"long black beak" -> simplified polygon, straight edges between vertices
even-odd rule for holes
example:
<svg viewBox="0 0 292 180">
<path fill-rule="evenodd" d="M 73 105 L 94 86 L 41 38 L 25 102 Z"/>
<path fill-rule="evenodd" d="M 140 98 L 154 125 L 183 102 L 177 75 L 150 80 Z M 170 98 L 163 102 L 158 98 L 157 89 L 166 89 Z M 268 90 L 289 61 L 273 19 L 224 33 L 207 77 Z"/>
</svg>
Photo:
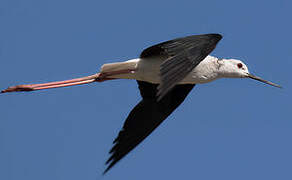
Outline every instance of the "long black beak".
<svg viewBox="0 0 292 180">
<path fill-rule="evenodd" d="M 260 81 L 267 84 L 271 85 L 275 87 L 282 88 L 280 85 L 273 83 L 269 81 L 263 79 L 254 75 L 250 74 L 248 74 L 247 77 L 252 79 Z"/>
</svg>

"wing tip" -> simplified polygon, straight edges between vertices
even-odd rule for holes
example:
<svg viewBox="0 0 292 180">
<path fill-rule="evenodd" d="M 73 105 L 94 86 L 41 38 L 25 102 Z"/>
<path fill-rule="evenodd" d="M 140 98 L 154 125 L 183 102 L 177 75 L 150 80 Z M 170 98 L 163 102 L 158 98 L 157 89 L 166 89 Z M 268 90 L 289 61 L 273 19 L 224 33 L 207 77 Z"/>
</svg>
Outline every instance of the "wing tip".
<svg viewBox="0 0 292 180">
<path fill-rule="evenodd" d="M 113 167 L 109 166 L 103 171 L 102 175 L 104 176 L 104 175 Z"/>
<path fill-rule="evenodd" d="M 223 37 L 221 34 L 217 33 L 211 33 L 209 34 L 205 34 L 209 36 L 210 36 L 218 41 L 222 39 Z"/>
<path fill-rule="evenodd" d="M 210 34 L 204 34 L 213 40 L 210 41 L 213 41 L 214 44 L 217 44 L 223 37 L 221 34 L 217 33 L 214 33 Z"/>
<path fill-rule="evenodd" d="M 111 157 L 106 161 L 105 165 L 108 165 L 104 171 L 103 171 L 102 175 L 105 175 L 117 162 L 116 158 L 115 160 L 112 154 Z"/>
</svg>

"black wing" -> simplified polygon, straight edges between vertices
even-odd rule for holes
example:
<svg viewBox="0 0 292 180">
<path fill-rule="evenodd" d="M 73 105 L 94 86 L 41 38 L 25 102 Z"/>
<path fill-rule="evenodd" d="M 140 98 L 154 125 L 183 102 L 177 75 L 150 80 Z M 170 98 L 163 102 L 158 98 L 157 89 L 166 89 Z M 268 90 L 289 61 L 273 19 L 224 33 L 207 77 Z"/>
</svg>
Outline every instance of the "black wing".
<svg viewBox="0 0 292 180">
<path fill-rule="evenodd" d="M 161 83 L 158 87 L 157 95 L 159 100 L 170 90 L 179 82 L 182 80 L 216 47 L 216 45 L 223 37 L 219 34 L 205 34 L 203 35 L 197 35 L 189 36 L 168 41 L 155 45 L 146 49 L 141 53 L 140 58 L 147 58 L 155 56 L 164 56 L 167 60 L 161 65 L 160 69 Z"/>
<path fill-rule="evenodd" d="M 165 119 L 183 102 L 185 98 L 195 85 L 193 84 L 177 85 L 170 91 L 159 101 L 157 101 L 157 96 L 156 96 L 158 84 L 153 84 L 146 82 L 138 81 L 140 92 L 143 99 L 138 103 L 130 113 L 127 118 L 124 124 L 122 129 L 119 133 L 118 137 L 113 141 L 114 145 L 110 151 L 111 157 L 107 160 L 106 164 L 109 164 L 104 173 L 105 173 L 117 163 L 121 159 L 141 142 Z"/>
</svg>

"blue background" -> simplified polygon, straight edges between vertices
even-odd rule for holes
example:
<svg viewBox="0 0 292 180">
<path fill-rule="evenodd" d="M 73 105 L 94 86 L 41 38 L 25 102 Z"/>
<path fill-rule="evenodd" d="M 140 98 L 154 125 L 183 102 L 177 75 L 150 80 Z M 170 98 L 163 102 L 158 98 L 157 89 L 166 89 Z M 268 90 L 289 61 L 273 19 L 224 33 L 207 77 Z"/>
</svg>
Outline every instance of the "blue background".
<svg viewBox="0 0 292 180">
<path fill-rule="evenodd" d="M 101 175 L 112 143 L 132 107 L 140 100 L 137 84 L 132 80 L 119 80 L 74 87 L 26 93 L 0 94 L 0 180 L 42 180 L 137 179 L 141 180 L 158 179 L 197 179 L 204 180 L 223 179 L 227 180 L 292 179 L 292 159 L 291 76 L 292 27 L 291 22 L 291 0 L 265 1 L 248 0 L 244 1 L 226 1 L 194 0 L 165 1 L 149 0 L 140 1 L 56 0 L 1 0 L 0 8 L 0 90 L 12 85 L 28 83 L 38 83 L 56 80 L 62 80 L 96 73 L 102 64 L 136 58 L 143 49 L 156 43 L 187 35 L 207 33 L 221 33 L 224 37 L 212 54 L 221 58 L 240 58 L 248 65 L 250 72 L 282 85 L 284 89 L 279 89 L 248 79 L 222 79 L 208 84 L 196 86 L 182 105 L 138 147 L 119 163 L 105 176 Z"/>
</svg>

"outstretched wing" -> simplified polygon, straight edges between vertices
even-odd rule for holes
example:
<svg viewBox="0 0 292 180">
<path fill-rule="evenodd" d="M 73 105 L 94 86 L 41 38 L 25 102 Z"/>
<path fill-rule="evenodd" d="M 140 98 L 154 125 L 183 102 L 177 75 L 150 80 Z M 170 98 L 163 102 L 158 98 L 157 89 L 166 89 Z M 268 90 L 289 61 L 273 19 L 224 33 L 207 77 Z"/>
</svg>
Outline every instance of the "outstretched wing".
<svg viewBox="0 0 292 180">
<path fill-rule="evenodd" d="M 166 58 L 166 61 L 161 65 L 160 69 L 161 83 L 158 87 L 157 95 L 159 100 L 169 92 L 176 84 L 182 80 L 216 47 L 216 45 L 223 37 L 219 34 L 206 34 L 202 35 L 197 35 L 189 36 L 168 41 L 152 46 L 146 49 L 141 53 L 140 58 L 149 58 L 155 56 L 162 56 Z"/>
<path fill-rule="evenodd" d="M 195 85 L 193 84 L 177 85 L 170 91 L 159 101 L 157 101 L 157 88 L 158 84 L 153 84 L 146 82 L 138 81 L 140 92 L 143 99 L 138 103 L 130 113 L 127 118 L 124 124 L 122 129 L 119 133 L 118 137 L 113 141 L 114 145 L 110 151 L 111 157 L 107 160 L 106 164 L 109 164 L 104 173 L 106 173 L 110 169 L 121 159 L 127 154 L 141 142 L 164 120 L 183 102 L 185 98 Z"/>
</svg>

